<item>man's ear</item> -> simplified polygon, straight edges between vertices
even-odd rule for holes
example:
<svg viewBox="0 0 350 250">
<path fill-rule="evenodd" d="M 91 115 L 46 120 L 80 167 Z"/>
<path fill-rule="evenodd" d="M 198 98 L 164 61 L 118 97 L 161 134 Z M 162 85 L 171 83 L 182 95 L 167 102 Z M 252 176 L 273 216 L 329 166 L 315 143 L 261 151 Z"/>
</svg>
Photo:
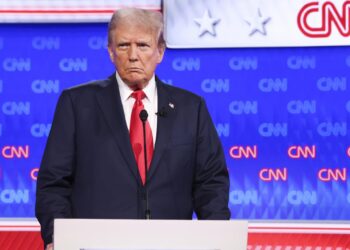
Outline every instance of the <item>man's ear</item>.
<svg viewBox="0 0 350 250">
<path fill-rule="evenodd" d="M 161 63 L 162 60 L 165 52 L 165 48 L 166 48 L 165 44 L 162 44 L 158 46 L 158 50 L 159 56 L 158 63 Z"/>
<path fill-rule="evenodd" d="M 111 61 L 114 62 L 114 55 L 112 50 L 108 45 L 108 53 Z"/>
</svg>

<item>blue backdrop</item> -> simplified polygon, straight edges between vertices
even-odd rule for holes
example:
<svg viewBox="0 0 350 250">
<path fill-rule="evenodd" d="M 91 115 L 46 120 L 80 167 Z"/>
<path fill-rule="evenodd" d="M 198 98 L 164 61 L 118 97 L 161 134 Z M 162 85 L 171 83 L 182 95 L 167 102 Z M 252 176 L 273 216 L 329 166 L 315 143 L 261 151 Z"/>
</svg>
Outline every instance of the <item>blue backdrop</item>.
<svg viewBox="0 0 350 250">
<path fill-rule="evenodd" d="M 217 49 L 205 49 L 167 50 L 163 62 L 157 70 L 158 76 L 167 83 L 193 91 L 205 98 L 223 144 L 231 178 L 230 204 L 232 218 L 259 219 L 350 220 L 350 183 L 348 179 L 350 158 L 350 141 L 348 124 L 350 120 L 350 99 L 348 83 L 350 76 L 350 47 L 297 48 Z M 114 70 L 106 51 L 106 24 L 1 24 L 0 32 L 0 217 L 34 217 L 36 177 L 58 97 L 63 89 L 88 81 L 108 77 Z"/>
</svg>

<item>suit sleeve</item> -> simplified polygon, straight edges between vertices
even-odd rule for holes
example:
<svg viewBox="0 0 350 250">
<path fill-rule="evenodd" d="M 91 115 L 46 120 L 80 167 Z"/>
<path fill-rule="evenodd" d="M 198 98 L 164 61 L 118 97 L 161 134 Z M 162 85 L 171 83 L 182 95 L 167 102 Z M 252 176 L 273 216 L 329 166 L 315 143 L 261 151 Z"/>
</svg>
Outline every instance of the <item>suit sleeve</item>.
<svg viewBox="0 0 350 250">
<path fill-rule="evenodd" d="M 38 175 L 36 197 L 36 215 L 41 225 L 41 232 L 45 245 L 52 242 L 53 228 L 53 222 L 54 218 L 71 218 L 71 212 L 70 198 L 72 186 L 75 155 L 75 127 L 74 112 L 71 98 L 68 92 L 64 91 L 60 97 L 57 105 L 51 129 L 46 146 Z"/>
<path fill-rule="evenodd" d="M 229 177 L 224 154 L 221 143 L 218 136 L 205 103 L 203 99 L 201 99 L 198 116 L 197 143 L 196 159 L 197 167 L 196 165 L 195 181 L 193 189 L 194 206 L 198 219 L 204 219 L 221 220 L 230 219 L 230 211 L 228 207 L 229 187 Z"/>
</svg>

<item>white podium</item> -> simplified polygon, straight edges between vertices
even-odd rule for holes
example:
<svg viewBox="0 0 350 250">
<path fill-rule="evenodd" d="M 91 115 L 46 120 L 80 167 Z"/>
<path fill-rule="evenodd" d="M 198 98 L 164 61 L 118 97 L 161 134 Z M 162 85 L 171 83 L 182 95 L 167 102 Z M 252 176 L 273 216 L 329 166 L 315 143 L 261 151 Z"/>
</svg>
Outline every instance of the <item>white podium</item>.
<svg viewBox="0 0 350 250">
<path fill-rule="evenodd" d="M 54 223 L 54 250 L 247 250 L 247 239 L 248 221 L 209 221 L 187 220 L 112 220 L 90 219 L 56 219 Z"/>
</svg>

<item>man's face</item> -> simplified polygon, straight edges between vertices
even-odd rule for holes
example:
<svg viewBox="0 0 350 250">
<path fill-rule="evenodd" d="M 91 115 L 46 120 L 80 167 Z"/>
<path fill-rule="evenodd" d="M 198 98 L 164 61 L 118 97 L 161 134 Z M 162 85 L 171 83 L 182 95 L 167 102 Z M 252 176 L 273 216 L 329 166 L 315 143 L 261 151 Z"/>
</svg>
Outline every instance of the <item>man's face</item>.
<svg viewBox="0 0 350 250">
<path fill-rule="evenodd" d="M 112 41 L 108 48 L 111 60 L 114 63 L 121 78 L 130 88 L 143 88 L 149 81 L 153 75 L 156 67 L 162 60 L 164 52 L 164 48 L 158 46 L 156 34 L 148 29 L 146 28 L 134 25 L 119 25 L 112 33 Z"/>
</svg>

